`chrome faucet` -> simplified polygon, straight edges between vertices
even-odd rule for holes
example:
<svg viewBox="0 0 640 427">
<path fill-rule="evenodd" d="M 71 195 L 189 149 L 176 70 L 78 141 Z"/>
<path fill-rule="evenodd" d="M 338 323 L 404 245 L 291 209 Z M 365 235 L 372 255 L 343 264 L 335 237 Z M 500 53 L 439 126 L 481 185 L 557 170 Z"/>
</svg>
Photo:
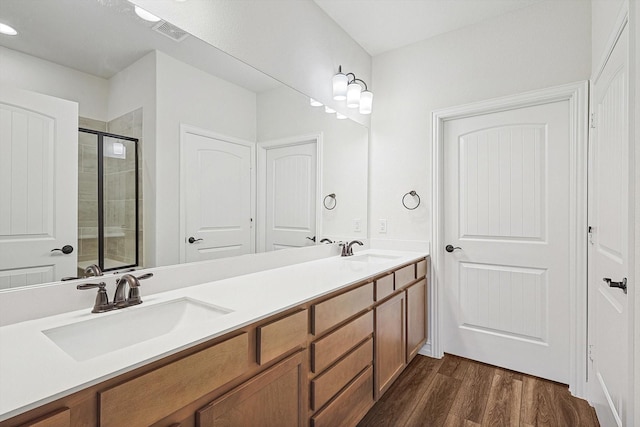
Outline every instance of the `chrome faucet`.
<svg viewBox="0 0 640 427">
<path fill-rule="evenodd" d="M 342 256 L 344 257 L 349 256 L 353 256 L 353 245 L 356 244 L 363 246 L 362 242 L 358 240 L 355 240 L 348 243 L 341 243 L 342 248 L 341 255 Z"/>
<path fill-rule="evenodd" d="M 153 276 L 153 273 L 148 273 L 138 277 L 131 274 L 125 274 L 117 280 L 116 289 L 113 302 L 116 308 L 122 308 L 142 303 L 139 290 L 140 284 L 139 280 L 147 279 Z M 125 296 L 125 290 L 128 284 L 129 291 L 127 296 Z"/>
</svg>

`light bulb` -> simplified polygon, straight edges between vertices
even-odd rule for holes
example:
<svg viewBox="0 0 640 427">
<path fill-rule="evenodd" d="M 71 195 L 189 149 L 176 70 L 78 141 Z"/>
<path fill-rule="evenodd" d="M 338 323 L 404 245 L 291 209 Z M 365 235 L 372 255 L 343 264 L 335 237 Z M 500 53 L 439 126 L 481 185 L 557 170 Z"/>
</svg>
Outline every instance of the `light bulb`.
<svg viewBox="0 0 640 427">
<path fill-rule="evenodd" d="M 325 112 L 331 114 L 335 113 L 337 112 L 333 109 L 327 106 L 325 106 Z"/>
<path fill-rule="evenodd" d="M 310 105 L 316 107 L 324 105 L 320 102 L 312 98 L 310 98 Z"/>
<path fill-rule="evenodd" d="M 348 85 L 347 90 L 347 108 L 359 108 L 360 97 L 362 88 L 357 82 L 353 82 Z"/>
<path fill-rule="evenodd" d="M 346 118 L 348 117 L 338 112 L 336 112 L 336 118 L 340 120 L 348 119 Z"/>
</svg>

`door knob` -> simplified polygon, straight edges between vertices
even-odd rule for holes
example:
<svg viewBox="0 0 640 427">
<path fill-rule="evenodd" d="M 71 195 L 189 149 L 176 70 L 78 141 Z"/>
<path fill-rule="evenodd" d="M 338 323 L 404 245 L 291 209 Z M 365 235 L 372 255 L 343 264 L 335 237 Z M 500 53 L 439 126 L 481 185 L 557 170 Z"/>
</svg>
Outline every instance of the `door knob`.
<svg viewBox="0 0 640 427">
<path fill-rule="evenodd" d="M 450 253 L 457 249 L 463 249 L 460 247 L 453 247 L 455 246 L 448 244 L 445 248 L 446 251 Z"/>
<path fill-rule="evenodd" d="M 63 253 L 64 254 L 68 254 L 72 253 L 74 249 L 73 246 L 69 245 L 66 245 L 61 248 L 56 248 L 51 250 L 51 252 L 59 251 Z"/>
<path fill-rule="evenodd" d="M 611 278 L 603 278 L 603 281 L 607 283 L 609 287 L 616 288 L 620 288 L 626 295 L 627 293 L 627 278 L 622 278 L 624 279 L 620 282 L 616 282 L 611 280 Z"/>
<path fill-rule="evenodd" d="M 188 243 L 192 244 L 198 241 L 202 241 L 204 239 L 200 238 L 196 239 L 193 237 L 189 237 L 188 239 Z"/>
</svg>

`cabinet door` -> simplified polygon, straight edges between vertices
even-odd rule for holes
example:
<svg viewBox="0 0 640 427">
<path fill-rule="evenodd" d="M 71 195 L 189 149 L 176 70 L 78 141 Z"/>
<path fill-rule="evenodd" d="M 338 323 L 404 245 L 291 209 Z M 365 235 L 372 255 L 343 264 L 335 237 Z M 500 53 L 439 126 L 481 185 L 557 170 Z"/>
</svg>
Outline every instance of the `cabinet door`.
<svg viewBox="0 0 640 427">
<path fill-rule="evenodd" d="M 375 375 L 376 399 L 383 394 L 401 372 L 404 368 L 406 360 L 406 346 L 405 323 L 406 319 L 405 304 L 405 292 L 401 292 L 396 296 L 376 307 L 375 338 L 375 344 L 376 354 L 375 363 L 376 371 Z"/>
<path fill-rule="evenodd" d="M 406 303 L 407 307 L 407 363 L 409 363 L 418 352 L 427 339 L 427 281 L 424 279 L 419 282 L 409 287 L 406 291 L 407 295 L 407 299 Z"/>
<path fill-rule="evenodd" d="M 304 423 L 304 404 L 307 400 L 304 384 L 306 373 L 304 366 L 306 351 L 301 351 L 244 383 L 200 410 L 196 412 L 197 427 L 248 426 L 275 427 L 302 426 Z"/>
</svg>

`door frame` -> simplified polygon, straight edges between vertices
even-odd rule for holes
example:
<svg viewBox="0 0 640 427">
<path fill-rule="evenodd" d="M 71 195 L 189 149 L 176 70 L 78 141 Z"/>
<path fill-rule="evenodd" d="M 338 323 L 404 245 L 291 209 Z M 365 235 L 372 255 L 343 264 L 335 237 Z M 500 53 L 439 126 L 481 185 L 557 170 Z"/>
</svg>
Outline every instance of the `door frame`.
<svg viewBox="0 0 640 427">
<path fill-rule="evenodd" d="M 316 204 L 315 227 L 315 235 L 320 237 L 322 225 L 322 213 L 319 207 L 321 202 L 320 198 L 322 193 L 323 160 L 322 156 L 323 148 L 323 132 L 306 134 L 272 140 L 257 142 L 256 146 L 257 152 L 257 210 L 256 233 L 256 247 L 258 252 L 264 252 L 266 248 L 266 231 L 265 227 L 266 221 L 266 162 L 268 149 L 279 148 L 289 146 L 302 145 L 314 140 L 316 147 Z"/>
<path fill-rule="evenodd" d="M 570 245 L 569 275 L 570 322 L 569 389 L 574 395 L 582 397 L 585 392 L 587 368 L 587 221 L 588 89 L 587 80 L 523 93 L 434 111 L 432 115 L 432 204 L 433 208 L 431 257 L 432 261 L 430 322 L 433 326 L 430 332 L 433 356 L 440 358 L 444 355 L 442 340 L 442 312 L 444 293 L 441 289 L 444 270 L 444 128 L 447 121 L 514 109 L 547 104 L 562 101 L 568 101 L 570 110 L 570 162 L 569 171 L 570 177 L 569 226 Z"/>
<path fill-rule="evenodd" d="M 245 146 L 250 148 L 250 183 L 251 187 L 250 202 L 250 212 L 251 218 L 255 219 L 256 215 L 256 173 L 255 175 L 256 154 L 255 143 L 249 141 L 219 133 L 187 124 L 180 123 L 180 168 L 179 209 L 180 236 L 178 242 L 180 249 L 180 263 L 186 263 L 186 249 L 185 244 L 186 240 L 186 215 L 185 211 L 186 193 L 186 158 L 185 154 L 186 134 L 193 134 L 201 136 L 220 140 L 229 143 Z M 255 243 L 256 229 L 254 221 L 250 228 L 250 253 L 256 253 Z"/>
</svg>

